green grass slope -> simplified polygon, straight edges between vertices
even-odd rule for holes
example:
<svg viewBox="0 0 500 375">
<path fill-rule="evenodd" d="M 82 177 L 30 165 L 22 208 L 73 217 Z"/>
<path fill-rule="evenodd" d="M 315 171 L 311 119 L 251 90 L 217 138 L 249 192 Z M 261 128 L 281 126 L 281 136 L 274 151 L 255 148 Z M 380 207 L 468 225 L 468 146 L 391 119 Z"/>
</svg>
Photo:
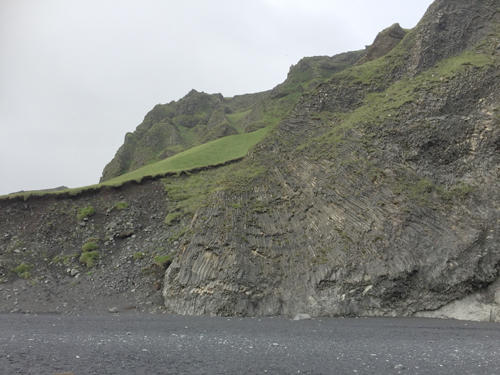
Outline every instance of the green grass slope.
<svg viewBox="0 0 500 375">
<path fill-rule="evenodd" d="M 99 184 L 92 185 L 76 188 L 53 191 L 44 190 L 24 192 L 0 196 L 0 199 L 9 199 L 19 197 L 23 197 L 26 199 L 31 196 L 37 196 L 53 194 L 67 194 L 76 195 L 85 190 L 95 190 L 105 186 L 119 186 L 129 181 L 136 181 L 140 182 L 143 178 L 148 176 L 157 177 L 163 176 L 168 173 L 187 171 L 199 168 L 219 165 L 230 161 L 239 159 L 245 156 L 251 148 L 263 139 L 273 127 L 266 127 L 250 133 L 246 133 L 228 136 L 197 146 L 166 159 L 150 164 L 128 173 L 122 175 Z"/>
<path fill-rule="evenodd" d="M 109 180 L 100 185 L 115 185 L 132 180 L 139 180 L 146 176 L 155 176 L 164 174 L 170 172 L 178 172 L 207 166 L 220 164 L 232 160 L 240 158 L 246 155 L 251 147 L 263 139 L 270 129 L 270 127 L 260 129 L 254 132 L 228 136 L 197 146 L 166 159 L 148 165 Z"/>
</svg>

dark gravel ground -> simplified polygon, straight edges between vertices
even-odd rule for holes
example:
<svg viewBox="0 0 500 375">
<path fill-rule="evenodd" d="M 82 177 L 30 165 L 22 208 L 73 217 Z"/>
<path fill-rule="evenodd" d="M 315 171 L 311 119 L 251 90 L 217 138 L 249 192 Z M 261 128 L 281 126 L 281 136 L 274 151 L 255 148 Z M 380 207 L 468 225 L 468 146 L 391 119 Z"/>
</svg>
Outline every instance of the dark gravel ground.
<svg viewBox="0 0 500 375">
<path fill-rule="evenodd" d="M 369 318 L 353 319 L 318 319 L 293 321 L 282 318 L 219 318 L 137 314 L 78 316 L 1 314 L 0 319 L 0 374 L 48 374 L 71 373 L 76 375 L 93 374 L 434 374 L 500 374 L 500 324 L 422 319 Z"/>
</svg>

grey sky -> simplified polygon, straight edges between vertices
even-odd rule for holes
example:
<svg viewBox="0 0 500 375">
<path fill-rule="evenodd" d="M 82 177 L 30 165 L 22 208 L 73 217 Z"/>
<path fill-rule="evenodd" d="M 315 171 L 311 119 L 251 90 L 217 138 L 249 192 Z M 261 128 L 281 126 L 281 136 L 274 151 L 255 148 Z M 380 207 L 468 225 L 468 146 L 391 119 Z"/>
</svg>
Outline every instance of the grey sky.
<svg viewBox="0 0 500 375">
<path fill-rule="evenodd" d="M 396 22 L 408 28 L 416 24 L 432 1 L 374 0 L 259 0 L 246 1 L 225 0 L 0 0 L 0 194 L 63 185 L 74 187 L 97 182 L 104 167 L 122 143 L 125 133 L 134 130 L 154 104 L 177 100 L 193 88 L 210 93 L 220 92 L 225 96 L 267 90 L 284 80 L 290 66 L 304 56 L 329 55 L 362 48 L 372 42 L 378 31 Z"/>
</svg>

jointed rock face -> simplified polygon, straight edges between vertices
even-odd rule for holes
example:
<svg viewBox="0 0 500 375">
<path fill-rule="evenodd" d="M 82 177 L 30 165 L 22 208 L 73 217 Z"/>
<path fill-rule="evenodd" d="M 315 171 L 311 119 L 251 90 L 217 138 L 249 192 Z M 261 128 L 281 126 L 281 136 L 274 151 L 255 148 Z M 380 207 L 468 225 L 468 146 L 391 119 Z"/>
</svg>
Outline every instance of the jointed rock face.
<svg viewBox="0 0 500 375">
<path fill-rule="evenodd" d="M 153 290 L 160 287 L 166 311 L 184 314 L 249 315 L 404 315 L 448 316 L 477 319 L 500 319 L 499 293 L 500 249 L 500 84 L 499 75 L 500 37 L 500 4 L 496 1 L 436 0 L 417 27 L 407 33 L 395 25 L 383 32 L 368 50 L 330 58 L 305 59 L 291 69 L 287 82 L 260 96 L 246 116 L 270 102 L 294 97 L 275 130 L 242 161 L 216 169 L 123 188 L 116 192 L 102 191 L 81 196 L 21 201 L 0 201 L 0 271 L 7 282 L 0 292 L 11 293 L 12 269 L 27 256 L 16 252 L 16 240 L 35 255 L 25 261 L 38 266 L 30 271 L 42 281 L 26 288 L 42 290 L 44 277 L 61 286 L 70 284 L 72 276 L 58 277 L 59 266 L 38 259 L 42 253 L 48 260 L 59 254 L 68 254 L 91 237 L 99 237 L 100 259 L 91 276 L 81 276 L 78 286 L 83 300 L 92 301 L 90 281 L 141 285 L 132 299 L 130 290 L 104 287 L 95 294 L 126 300 L 137 305 L 159 294 Z M 162 282 L 151 276 L 151 292 L 137 269 L 147 268 L 153 252 L 172 256 L 157 267 L 167 267 Z M 128 202 L 128 213 L 104 212 L 110 202 L 104 195 Z M 73 212 L 89 204 L 98 211 L 81 226 Z M 123 267 L 123 258 L 130 269 L 130 279 L 113 269 Z M 62 206 L 72 212 L 63 221 L 55 220 Z M 122 237 L 108 228 L 112 224 L 128 233 Z M 145 204 L 137 192 L 156 201 Z M 322 76 L 317 86 L 303 83 Z M 156 211 L 153 216 L 143 214 L 146 209 Z M 15 308 L 5 301 L 2 309 Z M 17 296 L 20 305 L 29 303 Z"/>
</svg>

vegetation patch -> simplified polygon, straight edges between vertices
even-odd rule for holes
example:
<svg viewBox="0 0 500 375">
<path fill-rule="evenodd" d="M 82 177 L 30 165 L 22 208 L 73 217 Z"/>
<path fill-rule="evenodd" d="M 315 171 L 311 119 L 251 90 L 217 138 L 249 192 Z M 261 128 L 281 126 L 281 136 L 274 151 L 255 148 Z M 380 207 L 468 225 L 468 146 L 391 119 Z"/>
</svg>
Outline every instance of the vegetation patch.
<svg viewBox="0 0 500 375">
<path fill-rule="evenodd" d="M 87 268 L 91 268 L 95 266 L 99 258 L 99 253 L 96 251 L 88 251 L 86 252 L 82 252 L 79 258 L 79 262 L 85 265 Z"/>
<path fill-rule="evenodd" d="M 23 263 L 22 263 L 13 269 L 14 270 L 12 271 L 16 273 L 18 277 L 25 279 L 29 279 L 31 276 L 30 272 L 33 267 L 31 264 Z"/>
<path fill-rule="evenodd" d="M 159 267 L 163 269 L 166 269 L 171 263 L 175 254 L 173 253 L 166 255 L 161 255 L 154 257 L 154 264 Z"/>
<path fill-rule="evenodd" d="M 92 240 L 91 240 L 87 242 L 82 246 L 82 251 L 85 252 L 87 252 L 95 250 L 99 247 L 96 241 Z"/>
<path fill-rule="evenodd" d="M 246 116 L 247 116 L 251 113 L 251 109 L 246 110 L 229 114 L 226 115 L 226 116 L 233 127 L 241 134 L 244 130 L 242 124 L 242 122 Z"/>
<path fill-rule="evenodd" d="M 254 132 L 228 136 L 197 146 L 168 158 L 133 171 L 107 181 L 100 185 L 113 185 L 120 184 L 126 181 L 133 180 L 139 181 L 145 176 L 152 176 L 161 175 L 170 172 L 176 172 L 213 165 L 221 164 L 228 161 L 237 159 L 246 155 L 252 146 L 253 146 L 265 137 L 272 128 L 268 127 Z"/>
<path fill-rule="evenodd" d="M 114 208 L 118 210 L 124 210 L 128 208 L 129 206 L 129 204 L 125 201 L 120 201 L 116 203 L 115 202 Z"/>
<path fill-rule="evenodd" d="M 215 170 L 204 171 L 196 174 L 184 176 L 172 177 L 164 179 L 165 188 L 169 205 L 173 207 L 172 211 L 165 217 L 165 223 L 170 226 L 179 221 L 184 217 L 194 215 L 197 210 L 207 205 L 210 197 L 216 192 L 225 191 L 229 193 L 240 194 L 247 191 L 251 188 L 253 181 L 265 172 L 265 168 L 255 162 L 245 161 L 240 163 L 219 168 Z"/>
<path fill-rule="evenodd" d="M 78 254 L 72 254 L 70 255 L 58 255 L 53 257 L 52 259 L 52 263 L 58 265 L 70 266 L 74 259 L 78 258 Z"/>
<path fill-rule="evenodd" d="M 174 224 L 178 222 L 182 216 L 183 215 L 182 212 L 176 211 L 178 212 L 172 212 L 168 214 L 167 215 L 165 219 L 165 224 L 169 226 Z"/>
<path fill-rule="evenodd" d="M 93 206 L 89 205 L 80 209 L 79 210 L 77 214 L 77 219 L 80 221 L 84 220 L 84 219 L 89 217 L 95 214 L 95 210 Z"/>
<path fill-rule="evenodd" d="M 465 183 L 459 183 L 459 184 L 446 188 L 438 187 L 438 191 L 443 199 L 447 201 L 460 201 L 465 199 L 477 189 L 473 186 Z"/>
<path fill-rule="evenodd" d="M 450 186 L 446 186 L 435 184 L 427 177 L 416 179 L 409 177 L 407 179 L 400 177 L 395 183 L 393 187 L 394 192 L 405 196 L 412 201 L 424 206 L 432 206 L 433 200 L 438 199 L 445 203 L 459 202 L 467 198 L 475 190 L 474 186 L 463 183 Z"/>
<path fill-rule="evenodd" d="M 251 207 L 254 213 L 264 213 L 268 211 L 269 209 L 269 205 L 265 202 L 258 200 L 257 200 L 252 203 Z"/>
<path fill-rule="evenodd" d="M 143 259 L 145 257 L 145 253 L 143 252 L 137 252 L 133 254 L 133 259 L 136 261 Z"/>
</svg>

